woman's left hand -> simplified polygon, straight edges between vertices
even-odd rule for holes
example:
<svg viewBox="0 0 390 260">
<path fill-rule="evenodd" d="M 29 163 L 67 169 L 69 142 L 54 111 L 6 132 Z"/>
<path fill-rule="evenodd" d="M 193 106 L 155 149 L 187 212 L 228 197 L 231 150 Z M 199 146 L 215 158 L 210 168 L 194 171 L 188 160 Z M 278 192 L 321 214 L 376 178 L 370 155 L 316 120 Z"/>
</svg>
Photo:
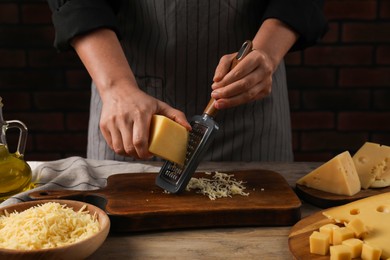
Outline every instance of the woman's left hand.
<svg viewBox="0 0 390 260">
<path fill-rule="evenodd" d="M 226 55 L 221 58 L 214 75 L 211 95 L 216 101 L 214 105 L 216 109 L 225 109 L 254 101 L 263 98 L 271 93 L 272 85 L 272 76 L 275 69 L 276 69 L 268 55 L 260 50 L 252 50 L 246 57 L 231 70 L 230 69 L 232 62 L 236 55 L 236 53 Z"/>
</svg>

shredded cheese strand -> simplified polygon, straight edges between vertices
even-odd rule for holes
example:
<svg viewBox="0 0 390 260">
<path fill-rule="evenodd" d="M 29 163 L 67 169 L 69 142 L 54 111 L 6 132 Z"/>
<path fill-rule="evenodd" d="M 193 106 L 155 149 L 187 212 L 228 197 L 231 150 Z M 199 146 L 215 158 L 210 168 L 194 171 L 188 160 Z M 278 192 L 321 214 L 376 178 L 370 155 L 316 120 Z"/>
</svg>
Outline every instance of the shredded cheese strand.
<svg viewBox="0 0 390 260">
<path fill-rule="evenodd" d="M 187 191 L 193 190 L 197 190 L 197 192 L 208 196 L 210 200 L 215 200 L 218 198 L 233 197 L 231 196 L 236 195 L 249 196 L 249 193 L 243 192 L 246 188 L 243 181 L 238 181 L 234 178 L 234 174 L 230 174 L 219 172 L 215 172 L 211 179 L 207 178 L 197 178 L 193 177 L 190 181 L 186 188 Z M 210 171 L 205 174 L 211 175 Z"/>
<path fill-rule="evenodd" d="M 100 229 L 96 214 L 92 215 L 86 210 L 85 204 L 81 209 L 76 212 L 73 209 L 55 202 L 48 202 L 28 209 L 19 213 L 18 212 L 8 213 L 6 210 L 4 215 L 0 217 L 0 247 L 8 249 L 28 250 L 52 248 L 63 246 L 78 242 L 87 238 L 98 232 Z"/>
</svg>

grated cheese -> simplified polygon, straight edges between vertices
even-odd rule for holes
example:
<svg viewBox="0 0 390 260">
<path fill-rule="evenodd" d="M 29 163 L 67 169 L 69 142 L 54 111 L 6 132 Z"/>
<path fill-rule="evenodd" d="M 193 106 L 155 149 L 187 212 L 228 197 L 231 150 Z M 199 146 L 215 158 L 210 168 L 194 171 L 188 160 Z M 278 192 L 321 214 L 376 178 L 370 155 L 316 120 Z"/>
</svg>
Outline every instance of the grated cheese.
<svg viewBox="0 0 390 260">
<path fill-rule="evenodd" d="M 193 190 L 198 190 L 197 192 L 208 196 L 210 200 L 214 200 L 218 198 L 231 197 L 234 195 L 238 195 L 247 196 L 250 194 L 243 191 L 246 189 L 243 181 L 238 181 L 234 179 L 234 175 L 220 172 L 215 172 L 211 179 L 207 178 L 197 178 L 193 177 L 189 182 L 186 188 L 187 191 Z M 211 175 L 210 171 L 205 174 Z"/>
<path fill-rule="evenodd" d="M 57 247 L 64 246 L 81 241 L 91 236 L 99 231 L 99 224 L 96 215 L 92 215 L 85 211 L 86 205 L 76 212 L 73 209 L 55 202 L 48 202 L 28 209 L 19 213 L 17 212 L 9 213 L 5 210 L 5 215 L 0 216 L 0 247 L 8 249 L 28 250 L 52 248 Z"/>
</svg>

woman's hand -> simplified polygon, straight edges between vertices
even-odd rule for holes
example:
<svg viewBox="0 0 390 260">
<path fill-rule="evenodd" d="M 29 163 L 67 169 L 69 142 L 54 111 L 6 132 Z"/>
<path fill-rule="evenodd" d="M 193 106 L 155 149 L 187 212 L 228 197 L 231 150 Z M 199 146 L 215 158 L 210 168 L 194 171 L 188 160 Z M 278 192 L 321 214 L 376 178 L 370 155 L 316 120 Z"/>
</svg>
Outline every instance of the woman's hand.
<svg viewBox="0 0 390 260">
<path fill-rule="evenodd" d="M 266 53 L 257 50 L 253 50 L 235 67 L 229 72 L 231 64 L 237 53 L 223 56 L 217 66 L 212 87 L 213 90 L 211 96 L 216 99 L 215 106 L 218 109 L 223 109 L 236 106 L 263 98 L 270 94 L 272 85 L 272 75 L 275 69 L 275 66 Z"/>
<path fill-rule="evenodd" d="M 263 98 L 271 93 L 272 89 L 272 76 L 284 56 L 297 40 L 299 36 L 294 30 L 282 22 L 276 19 L 271 18 L 264 21 L 260 27 L 256 35 L 252 41 L 253 49 L 236 67 L 229 71 L 233 60 L 236 54 L 231 54 L 223 56 L 220 60 L 215 72 L 211 95 L 216 101 L 214 105 L 216 109 L 223 109 L 233 107 Z"/>
<path fill-rule="evenodd" d="M 132 89 L 131 93 L 125 93 L 117 91 L 110 91 L 110 94 L 104 93 L 102 112 L 100 122 L 100 126 L 102 133 L 110 148 L 120 155 L 129 156 L 140 159 L 147 159 L 153 155 L 148 152 L 149 142 L 149 135 L 151 118 L 155 114 L 165 115 L 166 116 L 190 129 L 190 126 L 187 121 L 184 113 L 171 107 L 165 103 L 154 98 L 139 90 Z"/>
</svg>

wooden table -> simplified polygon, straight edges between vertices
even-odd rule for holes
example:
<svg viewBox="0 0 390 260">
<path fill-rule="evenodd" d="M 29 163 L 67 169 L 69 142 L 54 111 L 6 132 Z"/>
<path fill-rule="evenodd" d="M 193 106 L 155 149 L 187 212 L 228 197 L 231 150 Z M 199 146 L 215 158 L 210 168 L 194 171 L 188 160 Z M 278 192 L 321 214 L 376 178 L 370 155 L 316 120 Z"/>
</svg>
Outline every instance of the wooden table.
<svg viewBox="0 0 390 260">
<path fill-rule="evenodd" d="M 102 246 L 88 259 L 184 259 L 188 260 L 193 259 L 293 259 L 288 247 L 288 235 L 291 227 L 256 227 L 226 228 L 183 230 L 121 234 L 110 234 Z M 227 171 L 254 169 L 263 169 L 275 171 L 281 174 L 293 188 L 297 179 L 320 165 L 320 163 L 306 163 L 302 162 L 290 163 L 240 163 L 228 162 L 230 163 L 204 163 L 199 166 L 198 171 Z M 311 214 L 321 209 L 303 202 L 302 209 L 302 218 Z"/>
</svg>

